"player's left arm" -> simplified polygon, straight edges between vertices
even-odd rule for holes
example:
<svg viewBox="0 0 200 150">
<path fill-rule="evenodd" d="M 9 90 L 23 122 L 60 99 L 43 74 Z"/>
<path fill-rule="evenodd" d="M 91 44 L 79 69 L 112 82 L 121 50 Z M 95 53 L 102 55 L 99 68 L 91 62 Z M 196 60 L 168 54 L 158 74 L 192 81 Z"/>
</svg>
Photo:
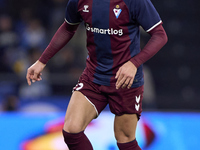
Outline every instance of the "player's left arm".
<svg viewBox="0 0 200 150">
<path fill-rule="evenodd" d="M 135 18 L 140 25 L 142 26 L 145 31 L 151 35 L 151 37 L 147 44 L 145 46 L 140 53 L 139 53 L 130 60 L 137 68 L 142 64 L 144 63 L 157 53 L 167 42 L 168 40 L 166 33 L 162 25 L 163 23 L 157 11 L 150 0 L 135 0 L 135 5 L 133 5 L 135 9 L 135 13 L 133 15 L 137 16 Z"/>
<path fill-rule="evenodd" d="M 134 57 L 129 60 L 138 68 L 141 64 L 143 64 L 144 63 L 152 57 L 167 43 L 168 39 L 167 35 L 161 23 L 160 25 L 159 25 L 152 30 L 148 32 L 151 36 L 151 37 L 148 42 L 145 46 L 140 53 L 139 53 Z"/>
<path fill-rule="evenodd" d="M 139 66 L 148 60 L 158 52 L 166 43 L 168 41 L 166 33 L 162 25 L 162 22 L 160 17 L 158 13 L 153 5 L 150 0 L 132 0 L 130 4 L 131 15 L 133 19 L 133 20 L 137 20 L 138 24 L 140 24 L 146 32 L 150 34 L 151 36 L 150 40 L 148 42 L 142 50 L 137 55 L 133 57 L 119 69 L 116 75 L 117 80 L 116 85 L 117 89 L 121 87 L 123 88 L 125 87 L 130 88 L 133 83 L 137 69 Z"/>
<path fill-rule="evenodd" d="M 116 83 L 116 88 L 119 89 L 120 87 L 125 88 L 125 87 L 130 88 L 133 83 L 135 75 L 139 66 L 144 63 L 152 57 L 167 43 L 168 39 L 168 38 L 162 24 L 159 25 L 150 31 L 148 32 L 151 36 L 151 37 L 148 42 L 142 50 L 142 51 L 132 58 L 126 63 L 120 67 L 116 75 L 117 82 Z"/>
</svg>

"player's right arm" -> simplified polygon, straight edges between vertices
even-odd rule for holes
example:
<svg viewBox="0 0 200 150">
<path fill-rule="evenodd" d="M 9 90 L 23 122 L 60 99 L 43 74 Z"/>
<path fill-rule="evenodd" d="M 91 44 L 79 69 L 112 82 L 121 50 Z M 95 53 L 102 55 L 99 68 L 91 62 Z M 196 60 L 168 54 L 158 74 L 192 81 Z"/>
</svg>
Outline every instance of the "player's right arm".
<svg viewBox="0 0 200 150">
<path fill-rule="evenodd" d="M 44 64 L 45 64 L 60 50 L 68 43 L 73 36 L 78 26 L 79 25 L 72 25 L 68 23 L 65 21 L 59 28 L 54 35 L 52 39 L 47 47 L 39 59 L 39 61 L 43 63 Z"/>
<path fill-rule="evenodd" d="M 31 85 L 31 81 L 33 82 L 42 80 L 41 75 L 43 74 L 41 73 L 45 66 L 46 65 L 40 62 L 41 61 L 36 61 L 32 66 L 28 68 L 26 77 L 28 85 Z"/>
</svg>

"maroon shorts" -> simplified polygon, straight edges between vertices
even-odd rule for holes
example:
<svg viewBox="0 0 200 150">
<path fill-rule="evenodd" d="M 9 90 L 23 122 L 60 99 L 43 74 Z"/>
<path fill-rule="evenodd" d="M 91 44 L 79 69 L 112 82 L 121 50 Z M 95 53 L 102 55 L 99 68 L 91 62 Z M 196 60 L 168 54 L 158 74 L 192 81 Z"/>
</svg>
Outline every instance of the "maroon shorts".
<svg viewBox="0 0 200 150">
<path fill-rule="evenodd" d="M 80 91 L 86 98 L 94 107 L 97 113 L 97 115 L 99 115 L 101 111 L 105 108 L 108 103 L 112 113 L 119 116 L 125 114 L 137 114 L 139 120 L 142 110 L 142 103 L 144 87 L 142 86 L 135 88 L 126 89 L 128 88 L 121 89 L 123 88 L 118 89 L 118 91 L 114 85 L 110 86 L 106 86 L 93 83 L 86 74 L 82 74 L 80 78 L 79 79 L 78 84 L 74 87 L 73 91 Z"/>
</svg>

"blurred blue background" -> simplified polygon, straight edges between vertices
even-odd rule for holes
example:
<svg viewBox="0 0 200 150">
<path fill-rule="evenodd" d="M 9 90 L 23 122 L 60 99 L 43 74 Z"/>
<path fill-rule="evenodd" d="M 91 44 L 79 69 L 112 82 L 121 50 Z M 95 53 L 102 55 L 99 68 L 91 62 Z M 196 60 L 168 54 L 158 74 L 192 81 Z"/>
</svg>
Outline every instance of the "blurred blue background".
<svg viewBox="0 0 200 150">
<path fill-rule="evenodd" d="M 66 150 L 68 149 L 64 143 L 61 132 L 60 127 L 64 118 L 64 113 L 4 113 L 0 115 L 0 119 L 1 129 L 0 127 L 1 136 L 0 141 L 1 149 L 12 150 Z M 143 112 L 142 118 L 139 123 L 136 136 L 139 144 L 143 150 L 181 150 L 198 149 L 199 145 L 199 140 L 200 130 L 199 126 L 200 122 L 200 113 L 167 112 Z M 104 111 L 99 117 L 98 119 L 92 121 L 85 131 L 91 141 L 93 146 L 95 150 L 118 150 L 114 137 L 113 126 L 114 115 L 109 112 Z"/>
<path fill-rule="evenodd" d="M 0 0 L 0 128 L 1 133 L 0 140 L 0 145 L 7 150 L 23 150 L 21 146 L 29 140 L 34 142 L 36 137 L 49 134 L 46 130 L 46 125 L 49 121 L 55 122 L 59 117 L 62 120 L 69 101 L 72 89 L 76 84 L 79 77 L 85 66 L 85 60 L 87 56 L 85 31 L 83 23 L 80 25 L 77 32 L 71 41 L 58 53 L 49 61 L 43 73 L 43 80 L 28 86 L 25 78 L 27 68 L 37 60 L 50 41 L 56 30 L 64 21 L 65 7 L 68 1 L 64 0 L 36 0 L 32 1 L 22 0 Z M 199 57 L 200 21 L 198 15 L 200 12 L 200 2 L 196 0 L 191 1 L 183 0 L 181 2 L 177 0 L 165 0 L 161 1 L 151 0 L 161 17 L 169 39 L 168 43 L 151 59 L 144 64 L 145 82 L 145 88 L 143 104 L 143 108 L 144 112 L 138 126 L 137 137 L 141 146 L 146 150 L 168 148 L 173 150 L 197 149 L 199 131 L 200 89 L 199 84 L 200 80 L 199 75 L 200 71 L 199 67 L 200 61 Z M 108 149 L 115 150 L 116 147 L 112 131 L 112 122 L 108 121 L 107 117 L 113 117 L 107 107 L 101 116 L 95 120 L 96 124 L 102 124 L 102 122 L 107 122 L 110 129 L 110 144 L 106 145 Z M 150 37 L 141 28 L 141 47 L 143 47 Z M 91 133 L 98 133 L 97 129 L 90 125 L 87 131 L 92 140 L 97 138 Z M 99 143 L 93 142 L 96 150 L 98 149 L 104 140 Z M 102 131 L 108 131 L 106 129 L 102 126 Z M 58 142 L 57 146 L 62 145 Z M 100 138 L 104 139 L 104 135 Z"/>
</svg>

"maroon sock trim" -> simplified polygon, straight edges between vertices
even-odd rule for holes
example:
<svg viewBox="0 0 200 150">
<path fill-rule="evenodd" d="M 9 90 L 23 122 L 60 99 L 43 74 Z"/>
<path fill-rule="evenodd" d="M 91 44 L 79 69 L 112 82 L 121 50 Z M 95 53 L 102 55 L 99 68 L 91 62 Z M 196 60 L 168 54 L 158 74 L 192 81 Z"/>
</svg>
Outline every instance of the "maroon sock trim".
<svg viewBox="0 0 200 150">
<path fill-rule="evenodd" d="M 78 133 L 69 133 L 63 130 L 62 133 L 63 131 L 64 140 L 67 145 L 69 149 L 70 150 L 93 150 L 92 146 L 89 140 L 85 134 L 84 135 L 84 131 L 82 131 Z"/>
<path fill-rule="evenodd" d="M 117 145 L 119 149 L 120 150 L 141 150 L 141 149 L 138 144 L 136 140 L 136 139 L 132 141 L 127 143 L 117 143 Z"/>
</svg>

